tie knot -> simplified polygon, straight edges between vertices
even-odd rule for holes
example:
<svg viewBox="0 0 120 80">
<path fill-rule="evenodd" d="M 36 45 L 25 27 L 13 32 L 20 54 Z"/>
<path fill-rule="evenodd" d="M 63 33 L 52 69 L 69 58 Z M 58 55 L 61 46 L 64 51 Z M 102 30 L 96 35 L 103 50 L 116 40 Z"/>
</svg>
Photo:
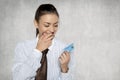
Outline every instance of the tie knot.
<svg viewBox="0 0 120 80">
<path fill-rule="evenodd" d="M 42 58 L 40 62 L 41 63 L 43 63 L 46 59 L 46 54 L 47 54 L 49 49 L 48 48 L 43 51 L 42 52 Z"/>
<path fill-rule="evenodd" d="M 49 49 L 48 48 L 46 49 L 43 51 L 42 50 L 43 55 L 46 55 L 48 53 Z"/>
</svg>

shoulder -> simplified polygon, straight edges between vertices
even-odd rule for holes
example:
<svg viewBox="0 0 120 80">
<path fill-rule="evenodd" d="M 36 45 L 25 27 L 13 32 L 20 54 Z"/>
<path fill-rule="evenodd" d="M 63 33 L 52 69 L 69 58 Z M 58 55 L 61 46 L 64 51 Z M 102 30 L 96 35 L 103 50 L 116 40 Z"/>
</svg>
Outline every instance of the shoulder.
<svg viewBox="0 0 120 80">
<path fill-rule="evenodd" d="M 16 49 L 20 49 L 18 48 L 22 49 L 26 48 L 30 48 L 34 47 L 35 43 L 36 43 L 36 39 L 32 39 L 34 40 L 28 40 L 22 41 L 18 43 L 17 42 Z"/>
</svg>

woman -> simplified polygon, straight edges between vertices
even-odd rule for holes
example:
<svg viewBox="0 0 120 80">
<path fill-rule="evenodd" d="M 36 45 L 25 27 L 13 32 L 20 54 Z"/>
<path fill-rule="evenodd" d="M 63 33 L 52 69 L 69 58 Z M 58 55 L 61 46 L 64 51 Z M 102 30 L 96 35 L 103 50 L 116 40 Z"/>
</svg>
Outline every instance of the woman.
<svg viewBox="0 0 120 80">
<path fill-rule="evenodd" d="M 47 59 L 46 58 L 47 62 L 46 64 L 47 66 L 47 71 L 46 75 L 47 80 L 70 80 L 72 79 L 72 73 L 71 75 L 72 65 L 72 56 L 67 52 L 62 50 L 67 46 L 65 44 L 55 38 L 55 34 L 56 34 L 58 28 L 59 16 L 59 15 L 55 7 L 51 4 L 43 4 L 39 6 L 35 14 L 35 18 L 34 22 L 36 29 L 36 31 L 37 39 L 30 41 L 29 40 L 18 44 L 15 50 L 15 63 L 13 69 L 13 80 L 38 80 L 37 77 L 41 75 L 42 75 L 43 78 L 43 74 L 40 74 L 40 68 L 42 67 L 42 63 L 40 63 L 41 59 L 42 59 L 43 53 L 46 50 L 48 50 L 47 55 L 46 53 Z M 46 80 L 46 79 L 39 79 L 42 80 Z"/>
</svg>

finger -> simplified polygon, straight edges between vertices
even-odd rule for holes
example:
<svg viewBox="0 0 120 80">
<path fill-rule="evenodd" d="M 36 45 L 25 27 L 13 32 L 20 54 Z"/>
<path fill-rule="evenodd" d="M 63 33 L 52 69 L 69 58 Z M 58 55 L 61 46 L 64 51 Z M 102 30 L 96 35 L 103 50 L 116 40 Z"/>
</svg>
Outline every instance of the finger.
<svg viewBox="0 0 120 80">
<path fill-rule="evenodd" d="M 50 34 L 52 33 L 50 31 L 46 31 L 41 34 L 45 35 Z"/>
<path fill-rule="evenodd" d="M 65 59 L 63 55 L 61 55 L 60 58 L 63 62 Z"/>
<path fill-rule="evenodd" d="M 46 34 L 44 38 L 46 41 L 51 40 L 53 39 L 55 35 L 49 34 L 47 34 L 47 36 Z"/>
<path fill-rule="evenodd" d="M 60 56 L 59 60 L 61 64 L 64 64 L 64 61 Z"/>
<path fill-rule="evenodd" d="M 46 31 L 47 34 L 50 34 L 52 32 L 50 31 Z"/>
<path fill-rule="evenodd" d="M 59 60 L 62 65 L 62 60 L 59 56 Z"/>
<path fill-rule="evenodd" d="M 51 34 L 46 38 L 54 37 L 53 36 L 55 35 Z"/>
<path fill-rule="evenodd" d="M 62 55 L 65 60 L 66 58 L 66 54 L 64 52 Z"/>
<path fill-rule="evenodd" d="M 44 37 L 46 36 L 42 35 L 38 38 L 40 39 L 44 39 Z"/>
<path fill-rule="evenodd" d="M 38 41 L 43 40 L 44 36 L 42 35 L 40 36 L 38 36 Z"/>
<path fill-rule="evenodd" d="M 46 31 L 42 33 L 47 37 L 45 38 L 49 38 L 55 36 L 54 34 L 55 33 L 50 31 Z"/>
<path fill-rule="evenodd" d="M 64 55 L 65 60 L 69 60 L 70 59 L 70 55 L 69 52 L 64 52 L 65 56 Z"/>
<path fill-rule="evenodd" d="M 53 36 L 51 34 L 43 33 L 42 34 L 41 39 L 44 39 L 42 40 L 47 41 L 47 39 L 49 36 Z"/>
<path fill-rule="evenodd" d="M 66 51 L 64 51 L 64 52 L 66 56 L 70 56 L 70 53 Z"/>
<path fill-rule="evenodd" d="M 53 40 L 54 36 L 55 35 L 51 35 L 51 36 L 46 39 L 48 40 Z"/>
<path fill-rule="evenodd" d="M 52 33 L 48 33 L 50 34 L 45 34 L 45 38 L 48 39 L 48 38 L 53 36 Z"/>
</svg>

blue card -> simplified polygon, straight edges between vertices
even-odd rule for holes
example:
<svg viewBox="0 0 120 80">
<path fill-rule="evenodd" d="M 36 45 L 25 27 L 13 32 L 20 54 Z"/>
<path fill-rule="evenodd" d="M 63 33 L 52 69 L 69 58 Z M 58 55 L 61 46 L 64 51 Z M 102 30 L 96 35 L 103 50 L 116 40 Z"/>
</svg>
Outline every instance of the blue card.
<svg viewBox="0 0 120 80">
<path fill-rule="evenodd" d="M 74 48 L 74 46 L 72 42 L 71 44 L 64 48 L 64 51 L 71 52 Z"/>
</svg>

